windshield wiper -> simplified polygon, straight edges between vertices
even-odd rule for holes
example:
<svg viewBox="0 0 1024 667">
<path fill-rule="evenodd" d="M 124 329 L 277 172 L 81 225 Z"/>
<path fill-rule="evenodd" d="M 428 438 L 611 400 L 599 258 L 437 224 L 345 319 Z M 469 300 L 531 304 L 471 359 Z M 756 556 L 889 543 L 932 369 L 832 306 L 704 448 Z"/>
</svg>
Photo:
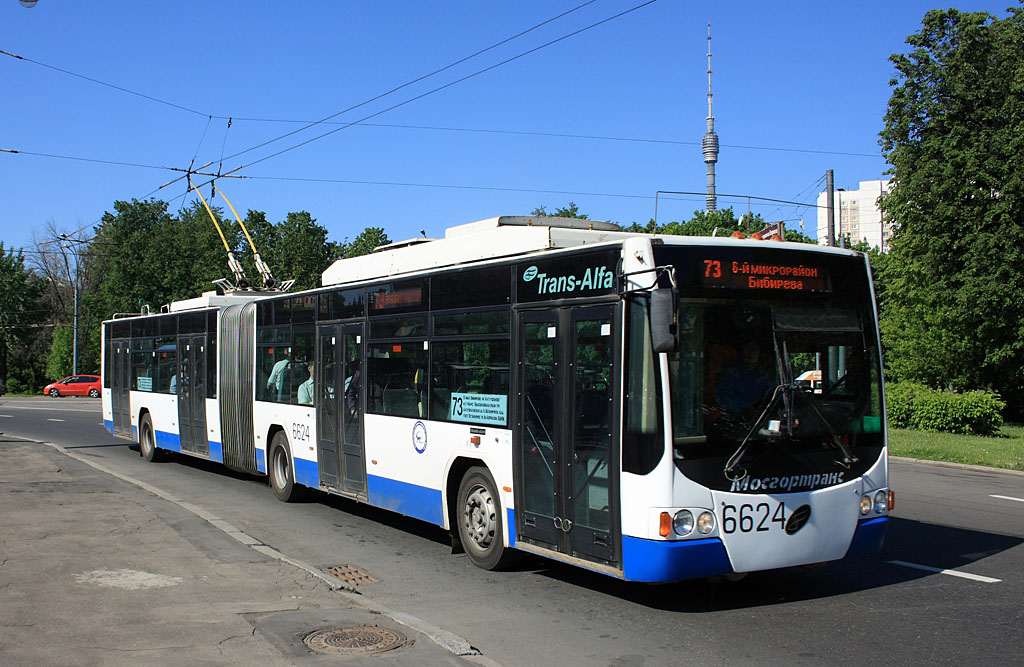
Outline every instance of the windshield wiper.
<svg viewBox="0 0 1024 667">
<path fill-rule="evenodd" d="M 740 461 L 746 453 L 752 436 L 758 427 L 770 411 L 776 404 L 779 399 L 780 391 L 785 391 L 785 385 L 777 385 L 774 390 L 771 398 L 758 418 L 754 421 L 746 435 L 739 446 L 727 461 L 723 469 L 723 472 L 727 478 L 734 481 L 741 478 L 746 475 L 746 471 L 738 477 L 734 477 L 733 475 Z"/>
<path fill-rule="evenodd" d="M 848 468 L 859 460 L 852 451 L 825 416 L 821 412 L 811 399 L 806 399 L 808 403 L 828 430 L 830 434 L 833 445 L 840 450 L 843 455 L 843 461 L 836 461 L 836 463 Z"/>
</svg>

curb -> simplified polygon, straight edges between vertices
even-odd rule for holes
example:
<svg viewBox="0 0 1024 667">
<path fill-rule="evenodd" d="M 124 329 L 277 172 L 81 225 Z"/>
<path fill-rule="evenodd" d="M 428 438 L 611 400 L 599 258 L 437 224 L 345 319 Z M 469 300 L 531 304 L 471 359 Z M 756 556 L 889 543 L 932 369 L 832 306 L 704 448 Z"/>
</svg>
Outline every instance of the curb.
<svg viewBox="0 0 1024 667">
<path fill-rule="evenodd" d="M 124 482 L 131 484 L 181 508 L 197 516 L 242 544 L 265 556 L 298 568 L 323 582 L 353 605 L 357 605 L 369 611 L 387 616 L 396 622 L 411 628 L 425 635 L 436 644 L 456 656 L 474 659 L 478 664 L 493 665 L 498 664 L 486 658 L 464 638 L 438 627 L 410 614 L 393 610 L 363 597 L 357 589 L 309 564 L 289 557 L 243 532 L 214 514 L 195 504 L 181 500 L 157 487 L 115 471 L 103 465 L 87 459 L 55 443 L 27 438 L 18 438 L 25 441 L 50 446 L 65 455 Z"/>
<path fill-rule="evenodd" d="M 1024 471 L 1019 471 L 1002 468 L 984 466 L 951 462 L 928 460 L 894 456 L 890 455 L 887 459 L 894 461 L 905 463 L 910 463 L 965 470 L 976 472 L 983 472 L 1001 474 L 1012 476 L 1024 477 Z"/>
</svg>

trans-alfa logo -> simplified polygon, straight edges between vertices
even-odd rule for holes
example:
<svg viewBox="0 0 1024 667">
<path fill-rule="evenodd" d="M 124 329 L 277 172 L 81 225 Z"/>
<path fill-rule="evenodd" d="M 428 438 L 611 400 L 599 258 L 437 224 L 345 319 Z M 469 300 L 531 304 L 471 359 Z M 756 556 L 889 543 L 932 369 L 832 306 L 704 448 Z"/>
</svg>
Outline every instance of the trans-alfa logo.
<svg viewBox="0 0 1024 667">
<path fill-rule="evenodd" d="M 538 281 L 538 294 L 572 293 L 570 292 L 598 289 L 610 289 L 613 285 L 614 273 L 603 266 L 598 266 L 586 269 L 583 275 L 579 277 L 574 274 L 558 276 L 550 276 L 545 273 L 540 273 L 536 266 L 531 266 L 524 270 L 522 277 L 523 282 Z"/>
</svg>

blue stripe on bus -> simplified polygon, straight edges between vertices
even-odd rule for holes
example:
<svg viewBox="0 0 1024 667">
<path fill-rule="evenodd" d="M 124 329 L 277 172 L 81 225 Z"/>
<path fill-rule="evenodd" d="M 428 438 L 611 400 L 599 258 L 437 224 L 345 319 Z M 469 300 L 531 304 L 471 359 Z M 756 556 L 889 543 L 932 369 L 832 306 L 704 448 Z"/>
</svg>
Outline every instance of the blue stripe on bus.
<svg viewBox="0 0 1024 667">
<path fill-rule="evenodd" d="M 302 485 L 314 488 L 319 488 L 319 474 L 317 462 L 298 458 L 294 458 L 295 474 L 295 481 Z"/>
<path fill-rule="evenodd" d="M 138 427 L 134 425 L 133 424 L 131 428 L 132 432 L 132 438 L 135 442 L 139 442 L 138 431 Z"/>
<path fill-rule="evenodd" d="M 156 445 L 159 448 L 177 452 L 181 452 L 180 436 L 177 434 L 157 430 L 155 431 Z"/>
<path fill-rule="evenodd" d="M 104 428 L 113 435 L 114 433 L 114 424 L 112 420 L 104 420 Z"/>
<path fill-rule="evenodd" d="M 212 461 L 223 463 L 223 448 L 221 442 L 208 441 L 209 452 L 209 456 Z"/>
<path fill-rule="evenodd" d="M 509 547 L 515 547 L 516 541 L 516 535 L 514 513 L 514 509 L 507 509 L 507 522 L 509 543 Z"/>
<path fill-rule="evenodd" d="M 438 525 L 443 525 L 442 508 L 442 492 L 438 490 L 367 474 L 368 499 L 370 504 Z"/>
<path fill-rule="evenodd" d="M 860 521 L 845 557 L 850 557 L 864 554 L 877 552 L 881 550 L 887 530 L 888 517 L 879 517 Z"/>
<path fill-rule="evenodd" d="M 258 472 L 267 473 L 266 458 L 266 454 L 265 450 L 259 449 L 255 449 L 256 459 L 256 466 Z"/>
<path fill-rule="evenodd" d="M 680 541 L 661 541 L 649 540 L 623 535 L 622 542 L 623 570 L 625 579 L 632 581 L 649 582 L 666 582 L 731 573 L 733 569 L 721 539 L 714 538 Z"/>
</svg>

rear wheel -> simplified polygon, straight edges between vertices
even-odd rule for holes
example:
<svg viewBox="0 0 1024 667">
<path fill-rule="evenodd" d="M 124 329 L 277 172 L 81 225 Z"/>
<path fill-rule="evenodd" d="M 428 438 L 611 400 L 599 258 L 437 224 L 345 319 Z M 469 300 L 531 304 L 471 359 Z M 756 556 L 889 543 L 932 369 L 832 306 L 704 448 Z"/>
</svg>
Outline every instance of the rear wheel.
<svg viewBox="0 0 1024 667">
<path fill-rule="evenodd" d="M 146 461 L 151 462 L 158 461 L 160 457 L 155 442 L 155 433 L 149 413 L 142 415 L 140 420 L 139 431 L 139 448 L 140 454 Z"/>
<path fill-rule="evenodd" d="M 98 398 L 100 395 L 100 391 L 94 388 L 89 390 L 89 396 L 93 398 Z"/>
<path fill-rule="evenodd" d="M 268 471 L 269 481 L 276 497 L 285 502 L 293 502 L 299 499 L 300 489 L 294 482 L 294 471 L 288 445 L 287 437 L 283 431 L 278 431 L 272 439 L 268 461 Z"/>
<path fill-rule="evenodd" d="M 501 569 L 510 565 L 521 555 L 503 545 L 504 526 L 503 511 L 495 483 L 486 468 L 474 467 L 467 471 L 459 487 L 457 511 L 458 533 L 465 552 L 472 562 L 479 567 L 489 570 Z"/>
<path fill-rule="evenodd" d="M 58 389 L 57 388 L 53 388 L 49 391 L 49 395 L 54 398 L 58 398 L 60 397 L 60 393 Z"/>
</svg>

